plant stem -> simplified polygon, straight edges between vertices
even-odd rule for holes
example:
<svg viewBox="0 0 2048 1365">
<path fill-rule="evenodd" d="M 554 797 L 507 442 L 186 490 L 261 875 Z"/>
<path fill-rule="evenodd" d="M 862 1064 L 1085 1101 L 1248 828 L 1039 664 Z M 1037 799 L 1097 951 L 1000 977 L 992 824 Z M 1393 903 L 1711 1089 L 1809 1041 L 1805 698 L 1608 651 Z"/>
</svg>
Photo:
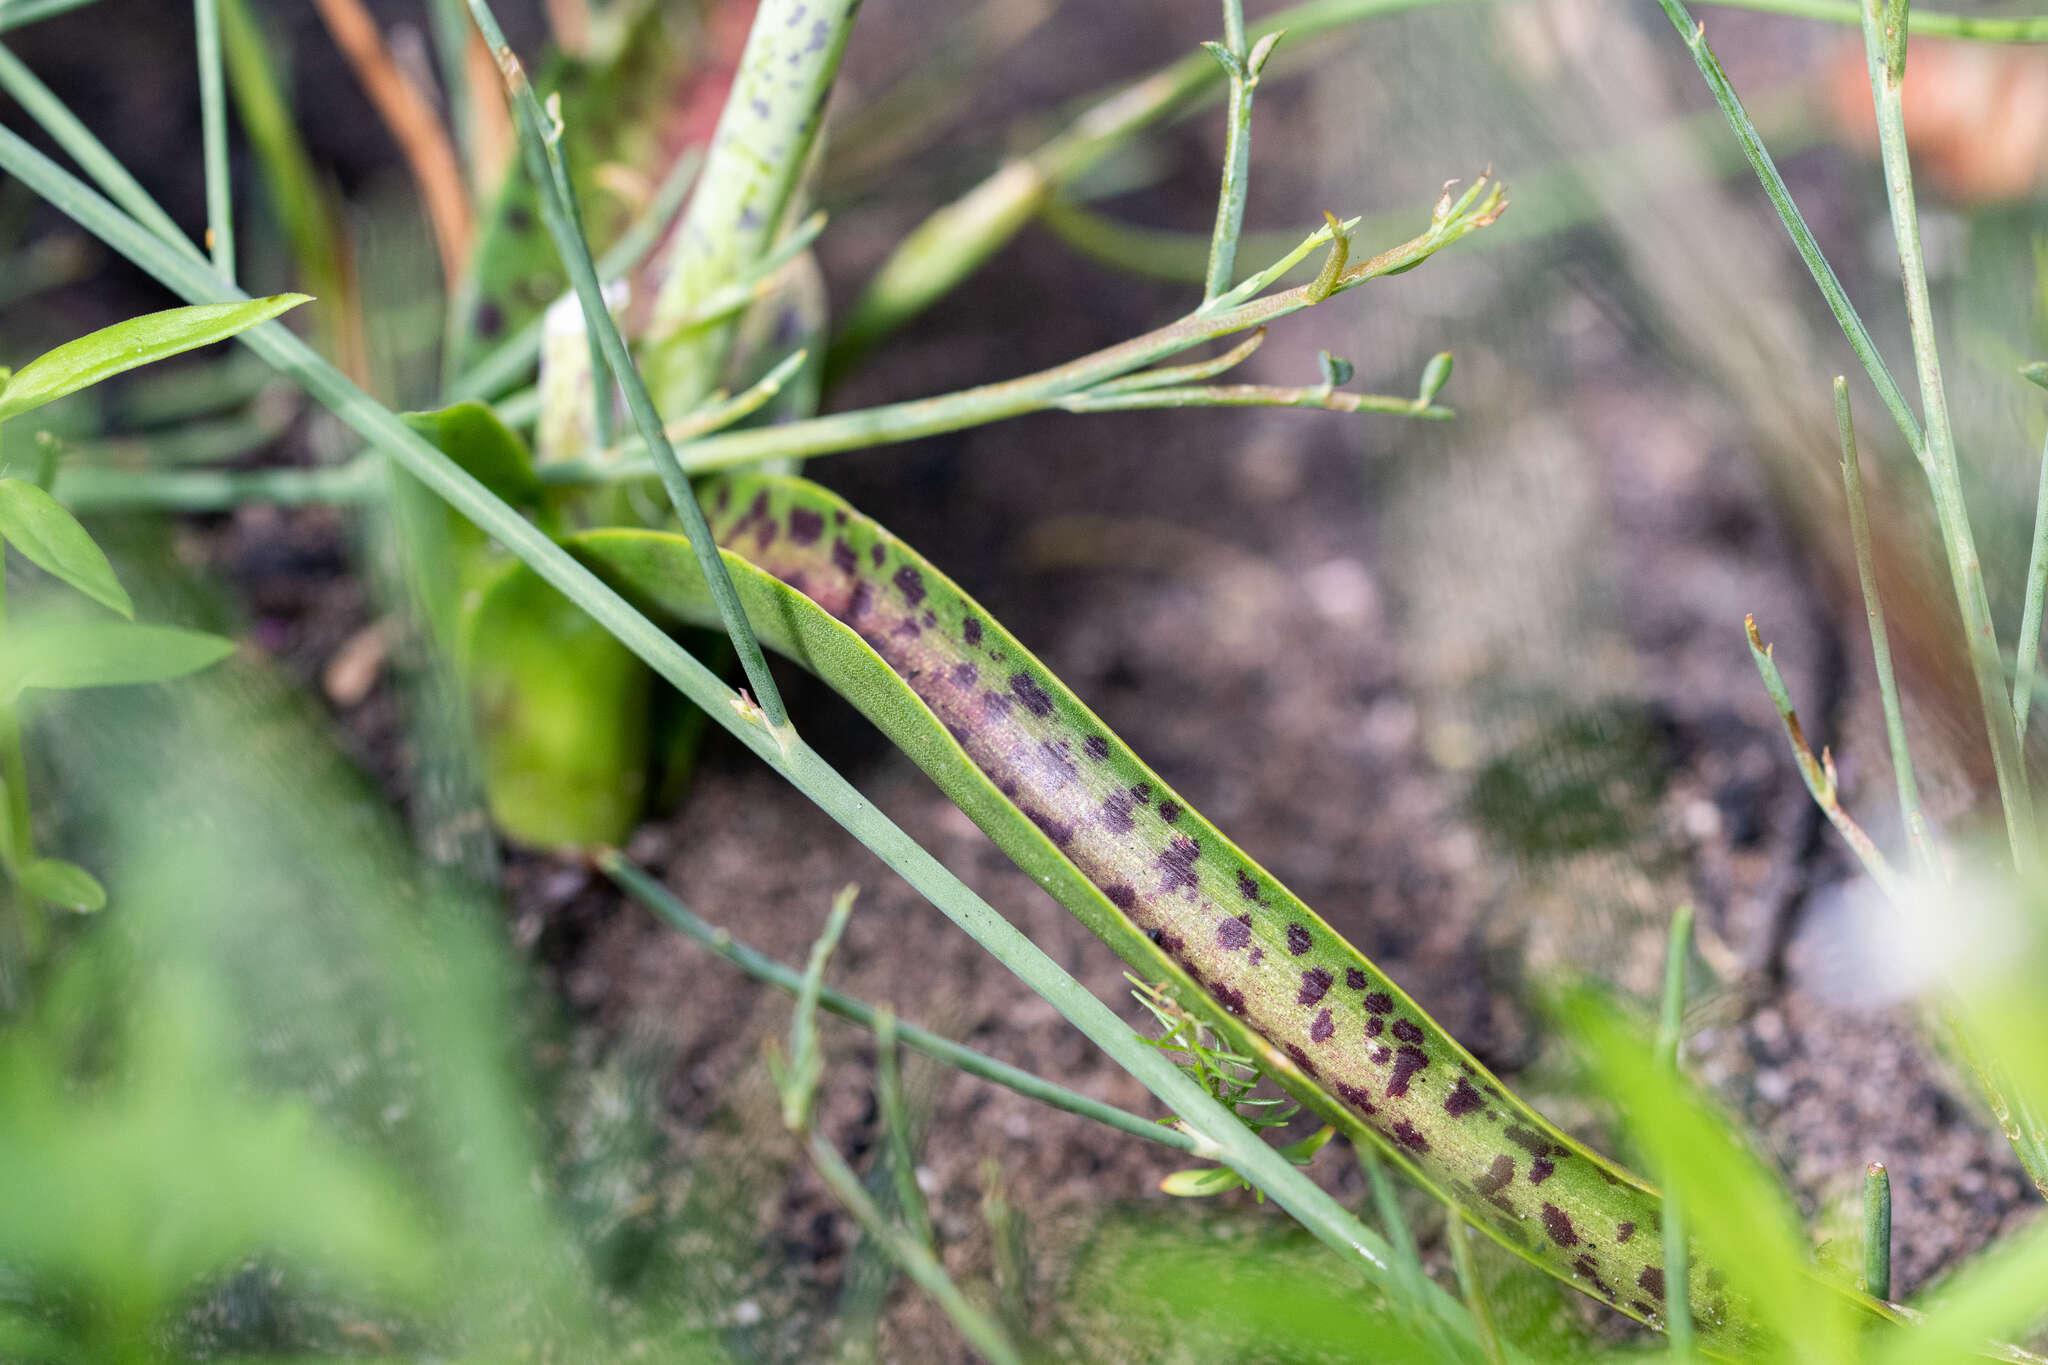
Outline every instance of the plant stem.
<svg viewBox="0 0 2048 1365">
<path fill-rule="evenodd" d="M 1961 484 L 1935 334 L 1904 128 L 1902 89 L 1905 58 L 1905 0 L 1880 8 L 1880 0 L 1864 0 L 1863 31 L 1891 216 L 1900 259 L 1914 354 L 1926 424 L 1926 471 L 1931 488 L 1986 723 L 2015 869 L 2023 876 L 2030 873 L 2039 855 L 2028 775 L 2015 731 L 2013 701 L 2005 686 L 2001 658 Z"/>
<path fill-rule="evenodd" d="M 1929 830 L 1919 802 L 1916 779 L 1906 735 L 1875 566 L 1848 390 L 1845 380 L 1837 375 L 1833 385 L 1845 491 L 1854 550 L 1884 711 L 1888 738 L 1904 826 L 1922 871 L 1932 873 L 1937 865 Z"/>
<path fill-rule="evenodd" d="M 1665 1329 L 1672 1356 L 1681 1362 L 1691 1359 L 1694 1349 L 1694 1329 L 1689 1301 L 1689 1253 L 1683 1209 L 1678 1193 L 1667 1182 L 1663 1207 L 1664 1281 L 1668 1295 L 1665 1307 Z M 1690 904 L 1679 906 L 1673 916 L 1668 940 L 1666 967 L 1656 1051 L 1657 1062 L 1674 1074 L 1678 1068 L 1678 1054 L 1683 1032 L 1685 970 L 1694 914 Z"/>
<path fill-rule="evenodd" d="M 76 116 L 9 50 L 0 46 L 0 89 L 4 89 L 117 205 L 167 243 L 197 257 L 199 252 L 163 209 Z"/>
<path fill-rule="evenodd" d="M 1186 318 L 1144 335 L 1035 374 L 948 394 L 799 421 L 726 432 L 690 440 L 677 453 L 682 469 L 694 475 L 779 458 L 804 459 L 905 441 L 1046 410 L 1130 374 L 1135 382 L 1149 382 L 1158 375 L 1137 373 L 1155 362 L 1235 332 L 1251 330 L 1315 304 L 1306 286 Z M 187 511 L 226 507 L 255 497 L 302 503 L 339 495 L 358 502 L 375 495 L 375 484 L 353 462 L 337 468 L 307 471 L 140 471 L 118 475 L 80 469 L 67 472 L 62 488 L 68 506 L 174 506 Z M 1344 272 L 1335 293 L 1411 267 L 1491 220 L 1499 201 L 1468 197 L 1469 209 Z M 576 485 L 642 478 L 657 472 L 652 460 L 631 457 L 633 444 L 598 460 L 544 465 L 538 472 L 546 483 Z M 1326 227 L 1311 235 L 1290 255 L 1240 284 L 1226 300 L 1275 277 L 1330 236 Z M 1442 409 L 1417 410 L 1403 398 L 1391 410 L 1405 415 L 1438 416 Z M 1107 393 L 1129 392 L 1124 385 L 1111 385 Z"/>
<path fill-rule="evenodd" d="M 1904 887 L 1899 877 L 1877 845 L 1840 804 L 1836 770 L 1826 747 L 1818 758 L 1813 754 L 1774 659 L 1773 648 L 1763 643 L 1752 618 L 1745 618 L 1745 629 L 1754 662 L 1777 709 L 1798 768 L 1812 798 L 1854 852 L 1879 888 L 1896 904 L 1904 900 Z"/>
<path fill-rule="evenodd" d="M 893 1181 L 902 1218 L 923 1246 L 929 1249 L 937 1247 L 933 1227 L 923 1193 L 918 1184 L 909 1111 L 904 1091 L 899 1060 L 897 1024 L 893 1010 L 885 1006 L 876 1012 L 875 1025 L 877 1098 L 889 1147 Z"/>
<path fill-rule="evenodd" d="M 860 0 L 761 0 L 696 191 L 664 265 L 666 280 L 656 299 L 650 323 L 650 374 L 664 410 L 680 412 L 694 406 L 720 383 L 734 337 L 734 324 L 723 322 L 677 335 L 683 321 L 713 292 L 743 277 L 775 242 L 809 160 Z"/>
<path fill-rule="evenodd" d="M 1446 1237 L 1450 1244 L 1461 1294 L 1474 1320 L 1480 1346 L 1488 1365 L 1506 1365 L 1506 1357 L 1484 1285 L 1480 1277 L 1471 1245 L 1474 1232 L 1456 1209 L 1447 1209 Z"/>
<path fill-rule="evenodd" d="M 898 1021 L 895 1028 L 900 1041 L 947 1065 L 1050 1106 L 1178 1150 L 1192 1152 L 1202 1145 L 1188 1133 L 1098 1101 L 909 1023 Z M 603 850 L 593 859 L 600 871 L 667 924 L 711 950 L 751 978 L 794 995 L 801 988 L 802 974 L 704 921 L 661 884 L 613 850 Z M 819 991 L 819 1007 L 868 1028 L 877 1028 L 879 1010 L 827 985 Z"/>
<path fill-rule="evenodd" d="M 1800 212 L 1759 133 L 1705 39 L 1704 25 L 1695 22 L 1681 0 L 1658 0 L 1666 15 L 1679 31 L 1731 129 L 1846 338 L 1914 454 L 1925 464 L 1925 439 L 1907 401 Z"/>
<path fill-rule="evenodd" d="M 693 150 L 680 157 L 641 215 L 628 227 L 597 264 L 600 281 L 608 286 L 639 264 L 661 239 L 689 191 L 703 162 Z M 453 382 L 446 395 L 449 401 L 495 398 L 533 367 L 544 339 L 545 308 Z"/>
<path fill-rule="evenodd" d="M 0 0 L 0 31 L 30 24 L 92 4 L 96 0 Z"/>
<path fill-rule="evenodd" d="M 1205 307 L 1229 289 L 1233 279 L 1248 190 L 1252 103 L 1260 71 L 1279 34 L 1264 36 L 1256 52 L 1248 49 L 1241 0 L 1223 0 L 1224 38 L 1222 44 L 1205 44 L 1227 75 L 1226 142 L 1219 199 L 1206 272 L 1203 302 Z"/>
<path fill-rule="evenodd" d="M 587 242 L 577 230 L 561 191 L 566 179 L 544 115 L 521 66 L 505 42 L 487 0 L 470 0 L 471 11 L 492 51 L 497 54 L 514 110 L 519 138 L 542 213 L 582 307 L 585 325 L 602 345 L 603 357 L 623 395 L 636 427 L 691 544 L 769 732 L 783 745 L 795 739 L 784 704 L 697 501 L 695 492 L 670 443 L 652 399 L 605 299 Z"/>
<path fill-rule="evenodd" d="M 808 1135 L 806 1149 L 816 1170 L 839 1201 L 852 1214 L 861 1227 L 944 1312 L 973 1347 L 995 1365 L 1022 1365 L 1023 1358 L 998 1322 L 968 1301 L 929 1250 L 884 1218 L 856 1174 L 847 1165 L 835 1147 L 814 1131 Z"/>
<path fill-rule="evenodd" d="M 1887 1170 L 1883 1163 L 1874 1161 L 1866 1167 L 1863 1216 L 1864 1283 L 1865 1291 L 1877 1299 L 1889 1301 L 1891 1295 L 1891 1245 L 1892 1225 L 1891 1189 Z"/>
<path fill-rule="evenodd" d="M 17 1000 L 24 995 L 27 965 L 40 956 L 46 936 L 41 904 L 22 877 L 35 858 L 32 818 L 27 785 L 27 771 L 18 711 L 14 703 L 0 703 L 0 783 L 5 795 L 5 859 L 19 913 L 18 938 L 26 961 L 5 965 L 4 975 L 14 978 L 8 993 Z M 6 633 L 6 592 L 4 548 L 0 548 L 0 646 L 4 646 Z"/>
<path fill-rule="evenodd" d="M 2039 657 L 2043 611 L 2048 597 L 2048 442 L 2044 442 L 2024 605 L 2018 640 L 2014 692 L 2015 732 L 2019 743 L 2024 749 Z"/>
<path fill-rule="evenodd" d="M 194 0 L 195 35 L 198 59 L 198 82 L 202 124 L 202 139 L 208 219 L 207 242 L 215 271 L 228 281 L 236 278 L 236 259 L 222 58 L 222 45 L 218 0 Z"/>
</svg>

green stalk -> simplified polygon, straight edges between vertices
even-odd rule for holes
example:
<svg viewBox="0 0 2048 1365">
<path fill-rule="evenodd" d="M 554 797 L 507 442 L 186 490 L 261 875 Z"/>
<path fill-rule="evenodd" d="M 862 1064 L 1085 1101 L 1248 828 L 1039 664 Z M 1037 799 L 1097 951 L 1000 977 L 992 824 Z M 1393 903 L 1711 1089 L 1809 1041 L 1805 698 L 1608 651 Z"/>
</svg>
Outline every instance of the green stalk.
<svg viewBox="0 0 2048 1365">
<path fill-rule="evenodd" d="M 877 1052 L 877 1096 L 889 1148 L 894 1188 L 902 1218 L 923 1246 L 929 1249 L 937 1247 L 927 1204 L 917 1182 L 915 1156 L 912 1145 L 911 1122 L 899 1065 L 897 1021 L 892 1010 L 885 1006 L 876 1012 L 875 1041 Z"/>
<path fill-rule="evenodd" d="M 0 5 L 0 32 L 60 15 L 93 3 L 96 0 L 5 0 Z"/>
<path fill-rule="evenodd" d="M 599 280 L 608 285 L 632 271 L 659 242 L 695 181 L 703 159 L 693 151 L 680 156 L 642 214 L 632 222 L 598 262 Z M 454 381 L 447 394 L 449 401 L 495 398 L 531 370 L 543 341 L 545 308 Z M 450 0 L 462 6 L 467 0 Z M 464 32 L 468 23 L 465 9 Z"/>
<path fill-rule="evenodd" d="M 40 956 L 46 936 L 41 903 L 21 878 L 35 858 L 32 819 L 27 784 L 27 773 L 18 709 L 11 703 L 0 703 L 0 787 L 4 787 L 5 803 L 6 866 L 14 882 L 14 898 L 19 910 L 19 940 L 29 962 Z M 0 645 L 4 645 L 6 632 L 6 594 L 4 548 L 0 548 Z M 26 962 L 11 965 L 5 974 L 25 980 Z M 17 998 L 21 993 L 18 982 L 13 992 Z"/>
<path fill-rule="evenodd" d="M 1906 734 L 1877 578 L 1846 380 L 1838 375 L 1833 384 L 1846 499 L 1856 562 L 1883 705 L 1890 749 L 1904 826 L 1921 869 L 1931 872 L 1937 865 L 1927 824 L 1921 808 Z M 2048 496 L 2048 482 L 2044 482 L 2044 496 Z"/>
<path fill-rule="evenodd" d="M 1665 1280 L 1668 1293 L 1665 1330 L 1671 1356 L 1682 1363 L 1693 1358 L 1695 1338 L 1689 1295 L 1689 1253 L 1683 1209 L 1676 1189 L 1667 1188 L 1664 1194 L 1662 1228 Z M 1694 913 L 1692 906 L 1682 904 L 1674 913 L 1670 929 L 1656 1055 L 1659 1065 L 1674 1072 L 1678 1069 L 1678 1053 L 1683 1034 L 1685 969 Z"/>
<path fill-rule="evenodd" d="M 1926 467 L 1926 441 L 1905 397 L 1793 199 L 1759 133 L 1705 39 L 1704 25 L 1695 22 L 1681 0 L 1659 0 L 1660 6 L 1681 35 L 1752 168 L 1849 343 L 1911 449 Z M 1829 6 L 1847 11 L 1850 6 Z"/>
<path fill-rule="evenodd" d="M 2015 732 L 2019 743 L 2024 747 L 2038 666 L 2043 612 L 2048 596 L 2048 442 L 2044 442 L 2024 605 L 2018 638 L 2014 692 Z"/>
<path fill-rule="evenodd" d="M 708 154 L 703 176 L 664 265 L 666 280 L 655 301 L 650 324 L 650 375 L 665 411 L 686 412 L 719 384 L 736 331 L 730 322 L 680 333 L 683 321 L 713 292 L 745 276 L 774 244 L 809 160 L 860 0 L 761 0 Z"/>
<path fill-rule="evenodd" d="M 1450 1244 L 1461 1295 L 1474 1320 L 1480 1346 L 1488 1365 L 1506 1365 L 1506 1357 L 1484 1284 L 1481 1280 L 1471 1244 L 1475 1232 L 1456 1209 L 1447 1209 L 1446 1236 Z"/>
<path fill-rule="evenodd" d="M 817 1171 L 842 1205 L 853 1215 L 864 1231 L 945 1313 L 978 1353 L 996 1365 L 1022 1365 L 1023 1358 L 1000 1324 L 970 1302 L 948 1276 L 932 1252 L 883 1216 L 856 1175 L 836 1150 L 822 1135 L 812 1132 L 805 1147 Z"/>
<path fill-rule="evenodd" d="M 1243 303 L 1235 300 L 1268 284 L 1331 237 L 1326 227 L 1312 234 L 1291 253 L 1230 291 L 1230 309 L 1193 314 L 1145 335 L 1031 375 L 943 395 L 690 439 L 676 454 L 684 471 L 697 474 L 778 459 L 800 460 L 916 439 L 1063 406 L 1088 394 L 1121 395 L 1174 375 L 1144 367 L 1220 337 L 1254 329 L 1318 303 L 1311 285 Z M 374 483 L 352 463 L 332 471 L 142 471 L 104 475 L 83 469 L 67 472 L 62 486 L 67 505 L 219 509 L 256 497 L 295 503 L 339 496 L 358 501 L 374 494 Z M 1344 271 L 1333 294 L 1408 269 L 1493 219 L 1500 207 L 1498 192 L 1480 197 L 1481 181 L 1444 217 L 1416 237 Z M 632 457 L 630 444 L 598 461 L 552 463 L 537 471 L 546 483 L 577 486 L 642 478 L 658 472 L 652 460 Z M 1436 417 L 1444 412 L 1399 399 L 1388 410 L 1404 415 Z M 1185 374 L 1207 373 L 1209 361 L 1184 370 Z M 1291 403 L 1296 392 L 1279 390 Z"/>
<path fill-rule="evenodd" d="M 1231 1166 L 1366 1277 L 1384 1281 L 1389 1258 L 1385 1243 L 1252 1133 L 1167 1058 L 1138 1038 L 1123 1021 L 869 802 L 800 739 L 784 750 L 756 720 L 741 712 L 730 689 L 573 557 L 279 325 L 265 324 L 240 338 L 463 515 L 539 573 L 884 861 L 1176 1113 L 1202 1143 L 1198 1151 Z M 245 297 L 205 267 L 177 254 L 7 128 L 0 128 L 0 167 L 189 302 L 221 302 Z M 1456 1301 L 1436 1290 L 1425 1307 L 1455 1324 L 1464 1316 Z"/>
<path fill-rule="evenodd" d="M 1196 1151 L 1202 1144 L 1188 1133 L 1098 1101 L 909 1023 L 898 1021 L 895 1028 L 900 1041 L 947 1065 L 1050 1106 L 1181 1151 Z M 619 887 L 674 929 L 693 939 L 753 979 L 793 995 L 801 988 L 802 974 L 704 921 L 655 879 L 634 866 L 615 850 L 598 852 L 595 865 Z M 878 1026 L 879 1010 L 829 986 L 820 987 L 818 1007 L 872 1029 Z"/>
<path fill-rule="evenodd" d="M 172 246 L 196 255 L 198 250 L 163 209 L 75 115 L 9 50 L 0 46 L 0 89 L 4 89 L 120 208 Z"/>
<path fill-rule="evenodd" d="M 1248 49 L 1241 0 L 1223 0 L 1225 38 L 1223 43 L 1204 45 L 1226 73 L 1228 88 L 1225 153 L 1218 206 L 1205 279 L 1204 306 L 1208 306 L 1231 287 L 1248 190 L 1252 103 L 1261 71 L 1280 35 L 1277 31 L 1264 35 L 1256 48 Z"/>
<path fill-rule="evenodd" d="M 1891 1247 L 1892 1225 L 1891 1191 L 1888 1173 L 1883 1163 L 1874 1161 L 1867 1165 L 1864 1189 L 1863 1236 L 1865 1290 L 1875 1298 L 1889 1300 L 1891 1296 Z"/>
<path fill-rule="evenodd" d="M 785 745 L 795 740 L 787 713 L 758 641 L 712 541 L 696 496 L 667 436 L 660 417 L 607 304 L 587 242 L 577 229 L 562 192 L 566 179 L 544 115 L 521 66 L 505 42 L 487 0 L 470 0 L 471 12 L 503 71 L 529 176 L 535 184 L 541 211 L 581 304 L 586 328 L 601 344 L 603 358 L 621 390 L 642 441 L 693 546 L 698 547 L 697 561 L 715 599 L 768 731 Z"/>
<path fill-rule="evenodd" d="M 465 55 L 470 29 L 464 0 L 428 0 L 427 6 L 438 67 L 452 130 L 473 190 L 478 189 L 475 140 Z"/>
<path fill-rule="evenodd" d="M 1926 467 L 1986 723 L 2015 869 L 2023 876 L 2031 872 L 2039 854 L 2029 778 L 2014 727 L 2014 702 L 2006 689 L 1998 643 L 1963 494 L 1934 329 L 1904 127 L 1902 89 L 1905 60 L 1905 0 L 1879 7 L 1881 0 L 1864 0 L 1863 30 L 1891 216 L 1900 259 L 1914 353 L 1926 423 Z"/>
<path fill-rule="evenodd" d="M 218 0 L 194 0 L 195 39 L 198 59 L 198 83 L 202 122 L 202 138 L 208 218 L 207 241 L 215 271 L 228 280 L 236 279 L 236 259 L 222 57 L 222 45 Z"/>
</svg>

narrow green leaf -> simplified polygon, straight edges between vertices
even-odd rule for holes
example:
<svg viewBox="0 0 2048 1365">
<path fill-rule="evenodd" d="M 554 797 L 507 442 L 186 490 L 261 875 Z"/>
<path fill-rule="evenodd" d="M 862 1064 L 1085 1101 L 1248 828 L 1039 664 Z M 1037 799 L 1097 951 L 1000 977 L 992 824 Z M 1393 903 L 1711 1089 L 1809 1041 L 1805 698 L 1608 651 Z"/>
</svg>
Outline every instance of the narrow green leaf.
<svg viewBox="0 0 2048 1365">
<path fill-rule="evenodd" d="M 22 873 L 21 880 L 26 890 L 44 903 L 79 913 L 94 913 L 106 905 L 106 892 L 97 879 L 81 867 L 60 859 L 42 858 L 30 864 Z"/>
<path fill-rule="evenodd" d="M 1177 1170 L 1159 1181 L 1162 1192 L 1179 1197 L 1194 1198 L 1213 1196 L 1244 1187 L 1244 1181 L 1236 1172 L 1225 1166 Z"/>
<path fill-rule="evenodd" d="M 309 300 L 303 294 L 283 294 L 239 303 L 193 305 L 145 315 L 121 322 L 60 346 L 19 368 L 0 395 L 0 420 L 9 419 L 125 371 L 229 338 Z"/>
<path fill-rule="evenodd" d="M 133 619 L 133 605 L 105 556 L 82 525 L 55 498 L 34 484 L 19 478 L 0 478 L 0 540 L 7 542 L 38 567 L 123 616 Z"/>
<path fill-rule="evenodd" d="M 10 627 L 0 665 L 0 704 L 10 703 L 27 689 L 63 690 L 168 681 L 203 669 L 233 653 L 234 642 L 221 636 L 179 628 L 118 622 L 31 621 Z"/>
</svg>

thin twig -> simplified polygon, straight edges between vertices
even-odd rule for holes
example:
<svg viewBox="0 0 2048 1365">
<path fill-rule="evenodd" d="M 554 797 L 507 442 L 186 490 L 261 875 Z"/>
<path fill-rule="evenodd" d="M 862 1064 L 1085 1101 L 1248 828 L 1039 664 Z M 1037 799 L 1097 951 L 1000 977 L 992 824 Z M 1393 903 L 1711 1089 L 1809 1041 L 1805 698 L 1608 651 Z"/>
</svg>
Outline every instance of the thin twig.
<svg viewBox="0 0 2048 1365">
<path fill-rule="evenodd" d="M 1054 406 L 1077 413 L 1189 407 L 1286 407 L 1350 413 L 1364 412 L 1402 415 L 1428 420 L 1448 420 L 1456 415 L 1452 409 L 1396 396 L 1352 393 L 1323 386 L 1223 385 L 1148 389 L 1104 396 L 1091 391 L 1061 399 Z"/>
<path fill-rule="evenodd" d="M 1222 0 L 1225 36 L 1223 42 L 1203 44 L 1224 70 L 1228 84 L 1225 150 L 1217 210 L 1206 271 L 1203 304 L 1207 304 L 1230 289 L 1247 200 L 1252 107 L 1261 72 L 1281 34 L 1277 31 L 1264 34 L 1255 46 L 1248 49 L 1241 0 Z"/>
<path fill-rule="evenodd" d="M 207 242 L 215 270 L 226 279 L 236 279 L 236 258 L 222 57 L 222 38 L 217 0 L 194 0 L 194 21 L 208 223 Z"/>
<path fill-rule="evenodd" d="M 1203 1149 L 1201 1141 L 1178 1128 L 1141 1117 L 995 1059 L 900 1019 L 895 1026 L 900 1041 L 955 1069 L 1005 1087 L 1024 1097 L 1186 1153 Z M 664 886 L 611 849 L 596 854 L 595 866 L 662 921 L 705 947 L 753 979 L 795 995 L 801 984 L 801 973 L 701 919 Z M 819 990 L 819 1007 L 865 1027 L 877 1027 L 879 1009 L 826 985 Z"/>
<path fill-rule="evenodd" d="M 1886 722 L 1887 734 L 1904 825 L 1919 866 L 1931 874 L 1937 867 L 1936 856 L 1920 802 L 1893 665 L 1875 565 L 1849 397 L 1845 380 L 1837 375 L 1833 385 L 1845 491 L 1854 550 Z"/>
<path fill-rule="evenodd" d="M 1850 817 L 1840 804 L 1836 771 L 1830 752 L 1825 749 L 1817 760 L 1805 736 L 1770 648 L 1761 641 L 1753 617 L 1745 617 L 1745 628 L 1753 659 L 1778 710 L 1799 770 L 1814 801 L 1852 849 L 1879 887 L 1895 904 L 1903 900 L 1904 887 L 1897 874 L 1869 835 Z"/>
<path fill-rule="evenodd" d="M 903 1221 L 926 1248 L 936 1249 L 934 1231 L 923 1193 L 918 1184 L 910 1116 L 903 1086 L 898 1050 L 897 1023 L 893 1010 L 885 1006 L 877 1011 L 875 1022 L 877 1066 L 876 1091 L 889 1148 L 894 1187 Z"/>
<path fill-rule="evenodd" d="M 445 281 L 451 286 L 464 275 L 474 232 L 474 212 L 462 167 L 446 126 L 427 97 L 401 69 L 391 53 L 377 25 L 359 0 L 314 0 L 320 16 L 400 150 L 418 190 L 436 241 Z"/>
<path fill-rule="evenodd" d="M 2048 604 L 2048 561 L 2048 442 L 2044 440 L 2024 604 L 2018 639 L 2014 690 L 2015 734 L 2024 749 L 2039 657 L 2043 613 Z"/>
<path fill-rule="evenodd" d="M 1926 427 L 1926 469 L 1982 706 L 2015 870 L 2027 875 L 2039 857 L 2029 778 L 2015 731 L 2013 701 L 2006 687 L 1996 633 L 1962 488 L 1933 322 L 1904 125 L 1902 86 L 1906 52 L 1906 1 L 1864 0 L 1863 30 L 1889 205 L 1900 262 Z"/>
<path fill-rule="evenodd" d="M 995 1365 L 1022 1365 L 1023 1358 L 1002 1327 L 991 1317 L 966 1299 L 932 1253 L 908 1234 L 888 1222 L 870 1198 L 860 1179 L 847 1165 L 835 1147 L 820 1134 L 812 1132 L 805 1147 L 817 1171 L 838 1200 L 852 1214 L 862 1229 L 944 1312 L 973 1347 Z"/>
</svg>

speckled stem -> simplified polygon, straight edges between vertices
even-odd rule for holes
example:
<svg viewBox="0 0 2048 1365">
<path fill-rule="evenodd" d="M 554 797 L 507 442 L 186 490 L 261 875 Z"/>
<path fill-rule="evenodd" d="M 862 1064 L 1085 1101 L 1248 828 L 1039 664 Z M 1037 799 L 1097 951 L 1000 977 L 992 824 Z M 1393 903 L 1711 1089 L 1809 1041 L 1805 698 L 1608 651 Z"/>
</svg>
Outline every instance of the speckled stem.
<svg viewBox="0 0 2048 1365">
<path fill-rule="evenodd" d="M 649 329 L 648 370 L 658 404 L 666 417 L 680 418 L 718 385 L 734 334 L 730 320 L 692 328 L 685 324 L 710 295 L 743 279 L 770 250 L 807 162 L 860 0 L 763 0 L 756 15 L 695 193 L 664 263 L 665 279 L 656 298 Z"/>
<path fill-rule="evenodd" d="M 744 475 L 705 484 L 707 516 L 762 640 L 822 675 L 873 719 L 1014 859 L 1148 979 L 1164 981 L 1232 1046 L 1254 1055 L 1295 1097 L 1352 1137 L 1373 1142 L 1505 1246 L 1628 1315 L 1658 1326 L 1664 1294 L 1659 1196 L 1642 1181 L 1567 1137 L 1515 1097 L 1373 964 L 1191 808 L 1010 635 L 916 552 L 824 490 L 798 479 Z M 571 540 L 570 548 L 628 595 L 658 614 L 701 621 L 709 604 L 680 537 L 659 532 L 601 531 Z M 1728 1315 L 1712 1272 L 1695 1268 L 1691 1295 L 1709 1331 Z"/>
</svg>

